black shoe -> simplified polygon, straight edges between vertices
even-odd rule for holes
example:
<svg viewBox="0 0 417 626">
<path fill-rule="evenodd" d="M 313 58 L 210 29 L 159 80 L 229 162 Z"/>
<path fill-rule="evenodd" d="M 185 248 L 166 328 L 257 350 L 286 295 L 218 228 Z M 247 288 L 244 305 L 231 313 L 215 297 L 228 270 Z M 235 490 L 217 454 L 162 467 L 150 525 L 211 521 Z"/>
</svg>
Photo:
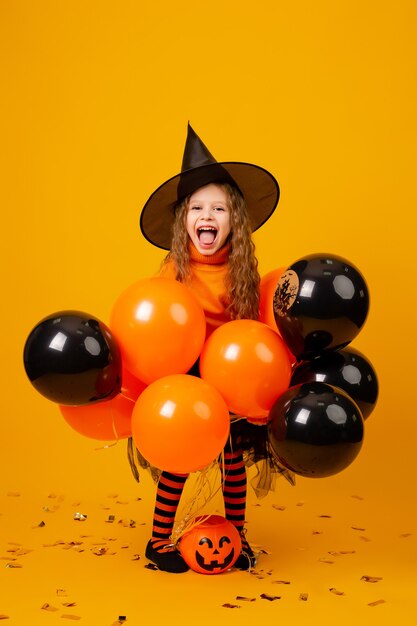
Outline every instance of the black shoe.
<svg viewBox="0 0 417 626">
<path fill-rule="evenodd" d="M 167 549 L 168 543 L 157 548 L 154 547 L 155 540 L 150 539 L 146 548 L 145 555 L 149 560 L 156 564 L 160 570 L 172 573 L 182 573 L 188 571 L 189 568 L 180 554 L 175 548 Z"/>
<path fill-rule="evenodd" d="M 247 570 L 255 567 L 256 563 L 256 558 L 243 532 L 241 534 L 242 548 L 241 552 L 239 556 L 234 565 L 234 567 L 243 570 Z"/>
</svg>

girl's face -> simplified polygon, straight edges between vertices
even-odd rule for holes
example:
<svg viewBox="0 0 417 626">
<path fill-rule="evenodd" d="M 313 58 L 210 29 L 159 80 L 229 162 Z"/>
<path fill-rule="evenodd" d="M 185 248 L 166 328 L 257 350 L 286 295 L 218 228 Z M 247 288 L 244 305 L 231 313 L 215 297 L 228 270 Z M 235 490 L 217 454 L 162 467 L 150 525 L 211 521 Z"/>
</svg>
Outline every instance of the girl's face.
<svg viewBox="0 0 417 626">
<path fill-rule="evenodd" d="M 193 244 L 201 254 L 208 256 L 213 254 L 219 250 L 224 244 L 231 230 L 230 223 L 230 212 L 227 195 L 221 187 L 215 184 L 210 184 L 200 188 L 190 196 L 187 212 L 186 223 L 187 232 Z"/>
</svg>

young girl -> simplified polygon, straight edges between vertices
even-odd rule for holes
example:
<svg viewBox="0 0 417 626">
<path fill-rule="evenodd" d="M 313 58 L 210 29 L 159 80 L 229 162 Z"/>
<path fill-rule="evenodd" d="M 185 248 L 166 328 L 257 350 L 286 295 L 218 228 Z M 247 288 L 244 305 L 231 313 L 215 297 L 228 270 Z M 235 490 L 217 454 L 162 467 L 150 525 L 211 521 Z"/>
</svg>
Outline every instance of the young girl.
<svg viewBox="0 0 417 626">
<path fill-rule="evenodd" d="M 234 162 L 218 163 L 189 125 L 181 173 L 160 186 L 149 199 L 141 213 L 141 229 L 146 238 L 153 244 L 170 251 L 163 264 L 161 275 L 181 282 L 193 291 L 205 311 L 208 337 L 215 328 L 226 322 L 236 319 L 259 319 L 259 286 L 260 280 L 251 233 L 268 219 L 276 207 L 279 197 L 279 187 L 274 177 L 267 171 L 254 165 Z M 188 567 L 171 540 L 175 517 L 187 475 L 180 475 L 162 471 L 159 477 L 151 538 L 146 546 L 146 556 L 162 570 L 177 573 L 186 571 Z M 222 487 L 226 518 L 232 522 L 241 534 L 242 552 L 235 564 L 236 568 L 247 569 L 255 564 L 255 559 L 244 533 L 246 498 L 246 472 L 242 449 L 247 433 L 243 434 L 241 426 L 234 428 L 232 423 L 230 439 L 224 450 L 224 467 Z M 262 427 L 252 426 L 259 432 Z M 266 434 L 263 430 L 261 435 L 265 440 Z"/>
</svg>

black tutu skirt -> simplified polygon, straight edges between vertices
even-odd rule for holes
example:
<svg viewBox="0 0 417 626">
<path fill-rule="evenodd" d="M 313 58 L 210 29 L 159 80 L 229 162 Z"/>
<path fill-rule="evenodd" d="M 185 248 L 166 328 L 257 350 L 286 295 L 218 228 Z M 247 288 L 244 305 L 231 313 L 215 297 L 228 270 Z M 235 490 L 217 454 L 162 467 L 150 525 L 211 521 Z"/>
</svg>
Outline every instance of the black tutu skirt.
<svg viewBox="0 0 417 626">
<path fill-rule="evenodd" d="M 268 425 L 259 425 L 248 422 L 246 418 L 231 415 L 231 423 L 230 436 L 224 450 L 241 450 L 245 465 L 248 469 L 254 466 L 256 472 L 249 482 L 258 498 L 266 496 L 270 491 L 274 491 L 277 477 L 283 476 L 291 485 L 295 486 L 295 477 L 294 473 L 282 466 L 274 453 L 268 438 Z M 157 482 L 163 470 L 152 465 L 147 461 L 135 446 L 133 440 L 129 437 L 128 444 L 128 458 L 135 481 L 140 482 L 140 469 L 149 471 L 154 481 Z M 218 461 L 221 463 L 221 454 Z"/>
</svg>

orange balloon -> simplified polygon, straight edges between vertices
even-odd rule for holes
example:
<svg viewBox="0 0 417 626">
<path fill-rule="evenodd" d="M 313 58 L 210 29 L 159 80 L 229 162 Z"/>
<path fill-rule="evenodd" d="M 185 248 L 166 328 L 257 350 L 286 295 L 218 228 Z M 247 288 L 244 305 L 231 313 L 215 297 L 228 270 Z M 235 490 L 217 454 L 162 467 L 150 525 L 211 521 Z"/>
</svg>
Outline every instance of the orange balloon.
<svg viewBox="0 0 417 626">
<path fill-rule="evenodd" d="M 146 383 L 150 383 L 162 377 L 172 374 L 181 374 L 187 372 L 198 358 L 205 339 L 206 325 L 204 311 L 191 290 L 175 280 L 157 277 L 138 281 L 126 289 L 117 300 L 112 311 L 110 327 L 117 340 L 126 368 L 135 376 Z"/>
<path fill-rule="evenodd" d="M 209 465 L 222 451 L 228 438 L 230 426 L 229 413 L 225 402 L 217 390 L 206 382 L 196 377 L 188 375 L 172 375 L 160 379 L 150 384 L 138 398 L 132 416 L 132 433 L 135 444 L 145 459 L 155 466 L 173 473 L 187 474 Z"/>
<path fill-rule="evenodd" d="M 147 385 L 140 380 L 131 373 L 122 362 L 122 372 L 121 393 L 124 397 L 131 400 L 136 401 L 139 396 L 146 387 Z"/>
<path fill-rule="evenodd" d="M 215 330 L 207 341 L 200 357 L 200 369 L 202 378 L 213 385 L 222 395 L 231 412 L 251 418 L 263 418 L 267 416 L 273 404 L 288 387 L 291 375 L 291 365 L 287 349 L 281 337 L 268 326 L 260 322 L 251 320 L 236 320 L 227 323 Z"/>
<path fill-rule="evenodd" d="M 122 439 L 131 436 L 131 417 L 135 405 L 135 401 L 131 400 L 119 393 L 117 396 L 110 400 L 87 405 L 75 406 L 60 405 L 59 407 L 64 418 L 69 425 L 80 434 L 93 439 L 109 441 Z"/>
<path fill-rule="evenodd" d="M 286 269 L 285 266 L 271 271 L 262 277 L 260 283 L 260 309 L 259 320 L 269 326 L 281 336 L 281 334 L 276 323 L 274 313 L 273 302 L 276 289 L 280 278 Z M 296 358 L 286 345 L 292 365 L 296 362 Z"/>
<path fill-rule="evenodd" d="M 273 307 L 273 300 L 279 279 L 284 272 L 286 268 L 282 267 L 271 271 L 262 277 L 260 283 L 260 309 L 259 320 L 267 325 L 280 334 L 275 319 Z"/>
</svg>

